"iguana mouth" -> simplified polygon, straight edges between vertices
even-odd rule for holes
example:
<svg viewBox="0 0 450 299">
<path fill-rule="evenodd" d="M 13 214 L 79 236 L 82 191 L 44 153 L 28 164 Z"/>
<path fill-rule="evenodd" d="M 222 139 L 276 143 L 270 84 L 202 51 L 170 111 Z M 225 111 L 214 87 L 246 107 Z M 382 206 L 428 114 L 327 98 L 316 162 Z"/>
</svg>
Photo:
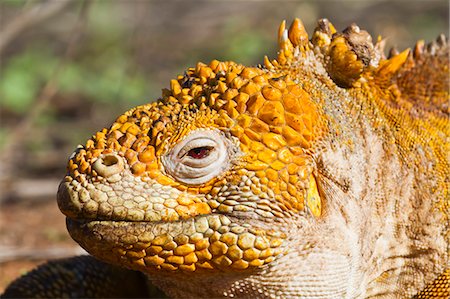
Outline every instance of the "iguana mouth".
<svg viewBox="0 0 450 299">
<path fill-rule="evenodd" d="M 146 272 L 151 272 L 157 270 L 175 270 L 192 271 L 201 269 L 206 270 L 229 267 L 236 270 L 244 270 L 259 267 L 272 261 L 284 251 L 282 244 L 286 235 L 232 223 L 229 218 L 223 215 L 205 215 L 181 221 L 171 222 L 116 221 L 104 220 L 83 220 L 67 218 L 67 224 L 68 230 L 73 239 L 94 256 L 109 262 L 122 264 L 130 268 Z"/>
</svg>

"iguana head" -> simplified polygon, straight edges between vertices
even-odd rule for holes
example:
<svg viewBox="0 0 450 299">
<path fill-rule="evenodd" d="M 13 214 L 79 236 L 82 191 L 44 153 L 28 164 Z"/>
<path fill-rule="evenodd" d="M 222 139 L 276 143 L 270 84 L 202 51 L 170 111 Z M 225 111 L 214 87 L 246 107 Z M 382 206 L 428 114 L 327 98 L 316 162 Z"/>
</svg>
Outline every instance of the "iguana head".
<svg viewBox="0 0 450 299">
<path fill-rule="evenodd" d="M 281 69 L 258 67 L 247 67 L 231 62 L 213 61 L 207 65 L 200 63 L 171 82 L 170 89 L 163 90 L 163 97 L 155 103 L 139 106 L 119 116 L 112 126 L 97 133 L 83 146 L 79 147 L 69 160 L 68 173 L 61 185 L 58 194 L 59 207 L 68 217 L 69 231 L 76 240 L 91 253 L 109 261 L 117 261 L 132 268 L 147 271 L 158 269 L 193 271 L 199 269 L 229 268 L 239 270 L 263 266 L 284 252 L 283 244 L 297 217 L 321 217 L 321 202 L 313 170 L 312 152 L 317 141 L 324 134 L 325 125 L 314 99 L 286 72 Z"/>
</svg>

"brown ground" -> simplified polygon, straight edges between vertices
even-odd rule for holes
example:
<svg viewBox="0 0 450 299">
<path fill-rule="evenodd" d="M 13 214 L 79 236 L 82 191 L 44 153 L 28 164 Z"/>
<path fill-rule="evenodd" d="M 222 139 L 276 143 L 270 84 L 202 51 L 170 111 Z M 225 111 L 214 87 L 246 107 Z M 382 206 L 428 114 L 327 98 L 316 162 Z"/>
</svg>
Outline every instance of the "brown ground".
<svg viewBox="0 0 450 299">
<path fill-rule="evenodd" d="M 0 295 L 11 281 L 49 259 L 70 256 L 82 252 L 78 246 L 70 237 L 66 230 L 65 223 L 65 218 L 61 213 L 58 208 L 55 200 L 31 201 L 30 202 L 22 201 L 15 203 L 4 203 L 0 208 Z"/>
</svg>

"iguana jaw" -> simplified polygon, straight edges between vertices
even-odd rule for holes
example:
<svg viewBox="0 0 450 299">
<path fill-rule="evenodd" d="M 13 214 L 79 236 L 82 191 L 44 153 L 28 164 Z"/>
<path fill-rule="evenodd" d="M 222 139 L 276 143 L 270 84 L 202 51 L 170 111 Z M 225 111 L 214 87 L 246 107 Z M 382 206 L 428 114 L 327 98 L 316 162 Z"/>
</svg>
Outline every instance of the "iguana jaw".
<svg viewBox="0 0 450 299">
<path fill-rule="evenodd" d="M 231 222 L 229 218 L 223 215 L 208 215 L 170 223 L 159 222 L 157 223 L 145 222 L 109 221 L 81 221 L 68 218 L 67 223 L 68 229 L 72 237 L 91 254 L 107 262 L 118 263 L 133 269 L 148 273 L 152 273 L 157 270 L 190 272 L 194 271 L 199 272 L 217 269 L 232 271 L 239 271 L 260 267 L 272 261 L 283 252 L 283 241 L 284 235 L 269 231 L 258 230 L 248 225 L 242 226 Z"/>
</svg>

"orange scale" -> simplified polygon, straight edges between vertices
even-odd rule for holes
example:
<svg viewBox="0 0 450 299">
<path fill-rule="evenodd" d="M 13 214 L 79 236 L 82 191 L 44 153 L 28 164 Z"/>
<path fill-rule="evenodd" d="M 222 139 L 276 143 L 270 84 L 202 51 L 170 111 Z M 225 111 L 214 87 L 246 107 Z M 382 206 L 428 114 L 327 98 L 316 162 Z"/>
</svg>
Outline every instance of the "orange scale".
<svg viewBox="0 0 450 299">
<path fill-rule="evenodd" d="M 281 179 L 285 182 L 288 183 L 289 181 L 289 177 L 290 177 L 288 172 L 286 168 L 286 167 L 282 169 L 283 170 L 278 171 L 278 174 Z"/>
<path fill-rule="evenodd" d="M 247 94 L 250 96 L 255 94 L 260 91 L 261 87 L 255 83 L 250 81 L 240 88 L 240 92 L 243 93 Z"/>
<path fill-rule="evenodd" d="M 244 130 L 244 134 L 249 138 L 252 140 L 256 141 L 260 141 L 261 139 L 261 135 L 254 131 L 248 128 L 247 128 L 245 129 Z"/>
<path fill-rule="evenodd" d="M 231 134 L 236 137 L 240 139 L 241 137 L 244 133 L 244 129 L 240 126 L 233 126 L 230 130 Z"/>
<path fill-rule="evenodd" d="M 228 86 L 226 85 L 227 84 L 221 81 L 219 81 L 216 89 L 218 93 L 222 94 L 225 93 L 225 92 L 228 88 Z"/>
<path fill-rule="evenodd" d="M 270 101 L 279 101 L 282 97 L 282 92 L 278 89 L 271 86 L 264 86 L 261 91 L 264 98 Z"/>
<path fill-rule="evenodd" d="M 269 168 L 269 169 L 266 170 L 266 175 L 268 179 L 274 182 L 276 182 L 277 181 L 279 177 L 278 172 L 274 170 Z"/>
<path fill-rule="evenodd" d="M 257 156 L 258 160 L 259 160 L 267 164 L 269 164 L 275 161 L 277 157 L 276 153 L 273 151 L 267 148 L 265 148 L 261 151 L 258 151 Z"/>
<path fill-rule="evenodd" d="M 303 110 L 299 107 L 301 106 L 299 102 L 297 97 L 291 94 L 287 94 L 283 96 L 282 100 L 284 107 L 288 113 L 289 112 L 295 114 L 300 114 L 302 111 Z"/>
<path fill-rule="evenodd" d="M 139 176 L 143 174 L 146 170 L 146 165 L 142 163 L 138 162 L 132 165 L 131 170 L 134 175 Z"/>
<path fill-rule="evenodd" d="M 263 75 L 259 75 L 252 78 L 252 81 L 260 85 L 262 85 L 268 81 L 267 79 L 267 75 L 265 74 L 261 74 Z"/>
<path fill-rule="evenodd" d="M 292 160 L 293 155 L 292 154 L 288 148 L 280 148 L 282 149 L 278 150 L 277 155 L 278 159 L 282 162 L 286 164 L 290 163 Z"/>
<path fill-rule="evenodd" d="M 265 102 L 261 108 L 258 113 L 258 118 L 260 119 L 269 125 L 280 126 L 285 124 L 285 113 L 283 105 L 279 102 L 269 101 L 265 101 Z"/>
<path fill-rule="evenodd" d="M 249 128 L 258 133 L 265 133 L 269 132 L 270 128 L 269 127 L 266 123 L 262 121 L 257 118 L 252 118 Z"/>
<path fill-rule="evenodd" d="M 225 81 L 227 84 L 231 84 L 232 81 L 238 76 L 237 73 L 233 72 L 230 72 L 226 74 L 225 77 Z"/>
<path fill-rule="evenodd" d="M 286 167 L 286 165 L 282 162 L 278 160 L 274 161 L 274 162 L 270 164 L 270 167 L 275 170 L 278 171 Z"/>
<path fill-rule="evenodd" d="M 260 92 L 257 93 L 251 96 L 247 103 L 247 111 L 252 115 L 256 116 L 265 103 L 266 101 L 266 99 L 262 96 Z"/>
<path fill-rule="evenodd" d="M 257 68 L 249 67 L 245 67 L 242 71 L 240 75 L 244 78 L 247 79 L 251 79 L 260 74 L 261 72 L 261 70 Z"/>
<path fill-rule="evenodd" d="M 304 123 L 304 119 L 300 115 L 288 112 L 284 114 L 286 115 L 285 116 L 287 125 L 297 132 L 302 133 L 306 130 L 306 127 Z"/>
<path fill-rule="evenodd" d="M 285 183 L 287 182 L 281 181 L 280 180 L 279 184 L 278 184 L 281 191 L 287 191 L 288 189 L 288 185 Z"/>
</svg>

